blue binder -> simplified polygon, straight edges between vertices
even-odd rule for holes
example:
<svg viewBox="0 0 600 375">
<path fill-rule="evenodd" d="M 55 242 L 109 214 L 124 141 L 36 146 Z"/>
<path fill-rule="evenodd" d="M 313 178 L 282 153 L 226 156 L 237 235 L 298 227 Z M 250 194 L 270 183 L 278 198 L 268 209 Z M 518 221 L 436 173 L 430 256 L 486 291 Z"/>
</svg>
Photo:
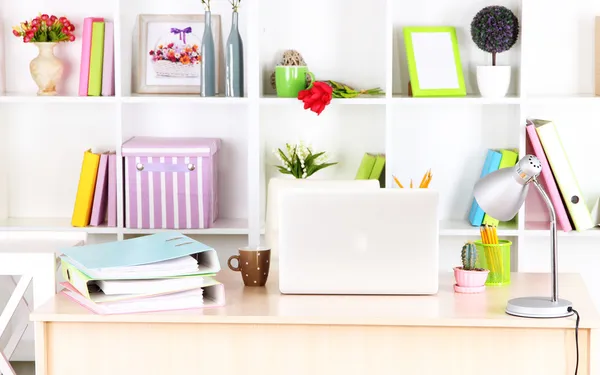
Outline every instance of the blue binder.
<svg viewBox="0 0 600 375">
<path fill-rule="evenodd" d="M 500 164 L 502 156 L 501 153 L 490 149 L 487 154 L 483 168 L 480 177 L 481 178 L 485 177 L 486 175 L 499 169 Z M 469 220 L 472 226 L 481 226 L 484 219 L 485 213 L 478 204 L 474 198 L 472 204 L 469 214 Z"/>
</svg>

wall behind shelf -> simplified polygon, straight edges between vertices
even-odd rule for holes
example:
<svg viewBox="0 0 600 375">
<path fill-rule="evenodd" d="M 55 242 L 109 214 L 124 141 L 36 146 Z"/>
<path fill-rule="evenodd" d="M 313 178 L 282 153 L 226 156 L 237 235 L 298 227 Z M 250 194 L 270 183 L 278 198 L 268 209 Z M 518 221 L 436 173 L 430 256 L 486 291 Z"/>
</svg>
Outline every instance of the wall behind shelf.
<svg viewBox="0 0 600 375">
<path fill-rule="evenodd" d="M 96 151 L 115 150 L 115 122 L 116 108 L 112 105 L 85 105 L 71 106 L 67 104 L 37 104 L 36 112 L 32 113 L 31 106 L 26 104 L 12 104 L 10 108 L 6 107 L 2 110 L 5 122 L 2 126 L 7 128 L 8 141 L 8 217 L 71 217 L 80 173 L 83 154 L 88 147 Z M 93 120 L 88 119 L 90 112 L 94 112 Z"/>
<path fill-rule="evenodd" d="M 118 7 L 119 0 L 90 1 L 68 0 L 53 3 L 42 0 L 29 0 L 25 1 L 0 1 L 0 23 L 3 28 L 3 43 L 4 53 L 11 58 L 5 59 L 5 92 L 10 93 L 16 93 L 28 95 L 35 95 L 37 87 L 31 77 L 29 69 L 29 62 L 37 56 L 38 49 L 33 44 L 24 44 L 22 39 L 15 37 L 12 33 L 12 26 L 17 25 L 25 20 L 29 20 L 38 15 L 38 12 L 60 16 L 66 16 L 76 27 L 74 34 L 77 38 L 75 42 L 62 43 L 55 48 L 56 56 L 61 58 L 65 66 L 64 79 L 58 89 L 62 95 L 77 95 L 79 80 L 79 63 L 81 59 L 81 38 L 83 18 L 90 16 L 96 16 L 114 20 Z"/>
<path fill-rule="evenodd" d="M 568 4 L 560 0 L 527 0 L 526 5 L 526 12 L 527 21 L 525 33 L 526 43 L 526 57 L 524 61 L 525 77 L 525 89 L 528 95 L 591 95 L 594 91 L 593 87 L 594 83 L 594 17 L 600 15 L 600 3 L 596 0 L 579 0 Z"/>
<path fill-rule="evenodd" d="M 410 2 L 410 6 L 401 1 L 393 1 L 394 51 L 393 76 L 393 94 L 407 94 L 408 83 L 409 79 L 405 46 L 403 32 L 403 28 L 407 26 L 452 26 L 456 28 L 464 77 L 468 94 L 479 94 L 476 77 L 476 70 L 478 65 L 492 65 L 491 55 L 479 49 L 472 40 L 470 32 L 470 25 L 473 18 L 481 8 L 491 5 L 502 5 L 512 10 L 522 23 L 521 0 L 502 0 L 491 3 L 487 0 L 475 0 L 455 2 L 450 2 L 446 0 L 422 0 Z M 510 51 L 497 55 L 497 65 L 508 65 L 512 66 L 511 84 L 508 93 L 514 95 L 519 93 L 519 87 L 521 56 L 521 43 L 520 38 Z"/>
<path fill-rule="evenodd" d="M 472 188 L 480 176 L 488 148 L 519 148 L 519 106 L 488 105 L 484 106 L 467 104 L 463 105 L 440 105 L 435 111 L 426 106 L 393 106 L 394 120 L 392 134 L 394 158 L 388 161 L 387 172 L 395 174 L 404 186 L 409 186 L 411 178 L 417 187 L 428 168 L 432 170 L 433 177 L 430 187 L 440 191 L 440 220 L 451 220 L 466 221 L 472 200 Z"/>
<path fill-rule="evenodd" d="M 337 80 L 359 89 L 365 89 L 377 87 L 385 88 L 386 84 L 386 34 L 385 17 L 386 0 L 370 0 L 368 4 L 361 0 L 309 0 L 298 3 L 276 0 L 260 0 L 260 60 L 262 89 L 260 94 L 274 94 L 270 78 L 275 66 L 279 63 L 285 49 L 294 49 L 299 51 L 318 80 Z"/>
<path fill-rule="evenodd" d="M 121 26 L 121 62 L 119 66 L 122 70 L 122 80 L 121 84 L 123 96 L 130 96 L 134 87 L 132 81 L 133 62 L 136 61 L 138 41 L 138 34 L 137 19 L 139 14 L 204 14 L 203 4 L 198 0 L 181 0 L 174 2 L 163 1 L 155 2 L 144 0 L 121 0 L 120 16 Z M 212 1 L 211 8 L 213 15 L 220 15 L 221 21 L 221 50 L 224 56 L 224 47 L 231 29 L 231 6 L 228 1 Z M 247 7 L 254 5 L 250 3 L 242 3 L 239 14 L 239 29 L 244 45 L 244 57 L 246 62 L 248 58 L 248 50 L 253 47 L 247 44 Z M 221 62 L 222 79 L 220 83 L 220 93 L 224 93 L 225 62 L 224 57 Z M 204 30 L 193 30 L 194 34 L 201 38 Z M 245 93 L 247 89 L 247 78 L 245 84 Z M 215 39 L 215 45 L 219 43 Z"/>
</svg>

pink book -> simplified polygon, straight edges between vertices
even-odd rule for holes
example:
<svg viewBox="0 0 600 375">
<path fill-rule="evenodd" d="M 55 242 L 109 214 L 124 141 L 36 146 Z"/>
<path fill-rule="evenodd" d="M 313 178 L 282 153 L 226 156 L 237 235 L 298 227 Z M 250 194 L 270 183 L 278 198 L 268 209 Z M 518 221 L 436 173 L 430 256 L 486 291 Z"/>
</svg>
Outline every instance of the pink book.
<svg viewBox="0 0 600 375">
<path fill-rule="evenodd" d="M 542 171 L 539 178 L 540 183 L 547 193 L 551 201 L 555 208 L 557 219 L 558 229 L 568 232 L 573 229 L 556 183 L 555 179 L 536 131 L 535 126 L 527 124 L 526 128 L 529 142 L 527 142 L 528 153 L 531 152 L 540 160 L 542 167 Z M 528 222 L 549 222 L 548 208 L 542 197 L 535 187 L 531 187 L 526 201 L 527 219 Z"/>
<path fill-rule="evenodd" d="M 90 222 L 90 226 L 99 226 L 105 222 L 108 191 L 108 180 L 107 176 L 108 168 L 108 154 L 101 154 L 97 176 L 93 202 Z"/>
<path fill-rule="evenodd" d="M 84 22 L 82 36 L 82 49 L 80 65 L 80 72 L 79 95 L 82 96 L 87 96 L 88 94 L 89 66 L 90 67 L 91 42 L 92 38 L 92 28 L 93 22 L 101 22 L 105 20 L 102 18 L 97 18 L 89 17 L 84 19 Z"/>
<path fill-rule="evenodd" d="M 105 24 L 105 34 L 104 47 L 103 64 L 102 87 L 102 96 L 114 96 L 114 23 L 106 21 Z"/>
<path fill-rule="evenodd" d="M 108 227 L 117 227 L 117 199 L 116 195 L 117 191 L 116 180 L 117 175 L 116 168 L 116 154 L 112 153 L 109 154 L 108 173 L 108 196 L 107 219 L 107 223 Z"/>
</svg>

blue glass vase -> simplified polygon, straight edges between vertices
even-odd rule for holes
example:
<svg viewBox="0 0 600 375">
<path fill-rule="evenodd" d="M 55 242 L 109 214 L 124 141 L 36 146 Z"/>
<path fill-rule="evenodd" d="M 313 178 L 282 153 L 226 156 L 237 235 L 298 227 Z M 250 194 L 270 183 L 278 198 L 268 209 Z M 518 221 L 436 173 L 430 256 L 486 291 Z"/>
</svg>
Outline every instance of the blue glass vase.
<svg viewBox="0 0 600 375">
<path fill-rule="evenodd" d="M 231 97 L 244 97 L 244 69 L 243 44 L 238 27 L 238 12 L 234 11 L 232 15 L 232 27 L 226 45 L 226 96 Z"/>
<path fill-rule="evenodd" d="M 216 82 L 215 55 L 214 40 L 212 30 L 212 25 L 211 12 L 206 10 L 205 15 L 205 27 L 201 47 L 202 62 L 201 71 L 201 96 L 208 97 L 216 96 Z"/>
</svg>

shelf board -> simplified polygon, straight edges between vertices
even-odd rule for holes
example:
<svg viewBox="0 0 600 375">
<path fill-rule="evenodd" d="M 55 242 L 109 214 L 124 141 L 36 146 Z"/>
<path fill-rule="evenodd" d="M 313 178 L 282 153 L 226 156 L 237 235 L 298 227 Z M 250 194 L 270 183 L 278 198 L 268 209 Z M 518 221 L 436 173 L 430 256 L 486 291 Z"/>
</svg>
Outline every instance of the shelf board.
<svg viewBox="0 0 600 375">
<path fill-rule="evenodd" d="M 117 103 L 120 98 L 114 97 L 79 96 L 38 96 L 34 94 L 28 95 L 29 94 L 11 93 L 6 93 L 1 95 L 0 96 L 0 103 L 36 103 L 34 104 L 48 103 L 57 104 L 62 103 L 69 104 L 82 103 L 80 104 L 89 103 L 104 103 L 102 104 L 111 103 Z"/>
<path fill-rule="evenodd" d="M 332 99 L 330 105 L 386 105 L 386 98 L 381 96 L 377 96 L 371 97 L 366 96 L 364 97 L 360 97 L 348 99 Z M 274 95 L 266 95 L 260 98 L 260 104 L 271 105 L 279 105 L 290 104 L 294 103 L 299 105 L 302 103 L 296 98 L 281 98 Z"/>
<path fill-rule="evenodd" d="M 393 95 L 392 102 L 396 104 L 453 104 L 451 105 L 460 104 L 472 104 L 487 105 L 494 104 L 499 105 L 520 104 L 522 99 L 518 96 L 512 95 L 500 98 L 485 98 L 478 95 L 471 94 L 463 97 L 410 97 L 406 95 Z"/>
<path fill-rule="evenodd" d="M 221 219 L 217 219 L 211 228 L 205 229 L 179 229 L 175 231 L 185 234 L 215 235 L 247 235 L 249 232 L 247 219 L 233 219 L 223 218 Z M 165 229 L 139 229 L 123 228 L 123 234 L 151 234 L 159 232 L 172 231 Z"/>
<path fill-rule="evenodd" d="M 526 222 L 525 227 L 525 234 L 529 236 L 550 237 L 550 226 L 549 222 Z M 559 237 L 600 237 L 600 227 L 597 226 L 588 230 L 580 232 L 573 230 L 569 232 L 565 232 L 560 229 L 559 225 L 557 233 Z"/>
<path fill-rule="evenodd" d="M 440 236 L 473 236 L 480 237 L 480 232 L 479 227 L 474 227 L 465 219 L 464 221 L 454 220 L 447 221 L 445 220 L 440 222 L 439 231 Z M 498 229 L 498 236 L 518 236 L 518 230 L 516 224 L 510 223 L 501 223 Z"/>
<path fill-rule="evenodd" d="M 99 234 L 117 234 L 118 229 L 114 227 L 106 227 L 105 225 L 96 227 L 73 227 L 71 224 L 71 218 L 9 218 L 0 220 L 0 231 L 45 231 L 68 232 L 81 232 Z"/>
<path fill-rule="evenodd" d="M 572 104 L 600 104 L 600 96 L 595 96 L 592 94 L 575 94 L 571 95 L 534 95 L 526 97 L 526 102 L 529 104 L 547 104 L 551 105 Z"/>
<path fill-rule="evenodd" d="M 198 95 L 141 95 L 133 94 L 135 95 L 122 97 L 120 98 L 123 103 L 158 103 L 162 104 L 173 103 L 207 104 L 244 104 L 248 103 L 248 98 L 244 97 L 224 97 L 220 96 L 214 97 L 202 97 Z"/>
</svg>

